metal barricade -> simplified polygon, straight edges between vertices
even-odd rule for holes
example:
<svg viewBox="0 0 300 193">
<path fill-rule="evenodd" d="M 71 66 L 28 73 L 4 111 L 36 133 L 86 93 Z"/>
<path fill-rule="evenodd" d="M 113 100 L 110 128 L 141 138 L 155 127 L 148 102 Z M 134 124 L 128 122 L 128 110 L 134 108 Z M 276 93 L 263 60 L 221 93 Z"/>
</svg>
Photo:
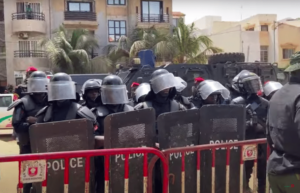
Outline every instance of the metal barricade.
<svg viewBox="0 0 300 193">
<path fill-rule="evenodd" d="M 169 158 L 171 154 L 177 153 L 181 154 L 181 190 L 178 190 L 178 192 L 185 193 L 185 172 L 187 165 L 185 165 L 185 155 L 189 152 L 197 152 L 197 159 L 196 163 L 197 173 L 197 193 L 201 193 L 200 192 L 201 183 L 200 185 L 201 170 L 200 165 L 201 167 L 201 151 L 206 150 L 211 150 L 212 153 L 211 186 L 212 193 L 216 193 L 215 186 L 215 181 L 216 177 L 215 174 L 216 150 L 220 148 L 225 148 L 226 150 L 226 167 L 226 193 L 230 193 L 229 185 L 230 175 L 230 149 L 233 147 L 238 147 L 241 149 L 240 162 L 240 175 L 239 192 L 243 193 L 244 172 L 244 161 L 249 160 L 254 160 L 254 167 L 252 175 L 253 179 L 253 189 L 255 190 L 257 186 L 256 180 L 257 162 L 257 146 L 260 144 L 265 144 L 267 143 L 266 139 L 257 139 L 255 140 L 250 140 L 228 143 L 212 144 L 193 146 L 174 148 L 167 149 L 162 151 L 166 158 L 167 163 L 169 164 Z M 159 157 L 155 156 L 149 163 L 149 174 L 148 178 L 151 182 L 152 178 L 152 172 L 155 164 Z M 269 188 L 270 190 L 268 179 L 266 179 L 266 192 L 269 193 Z M 267 151 L 267 159 L 270 154 L 270 149 L 268 146 Z M 152 192 L 152 186 L 149 186 L 148 192 Z M 175 178 L 172 174 L 168 174 L 172 181 L 171 177 Z M 151 184 L 152 182 L 148 183 Z"/>
<path fill-rule="evenodd" d="M 124 170 L 124 193 L 128 193 L 129 187 L 129 182 L 128 184 L 129 176 L 129 160 L 130 154 L 144 154 L 143 174 L 144 172 L 144 188 L 143 193 L 147 193 L 147 191 L 152 185 L 152 180 L 148 180 L 148 154 L 154 154 L 157 159 L 161 159 L 162 166 L 163 170 L 163 193 L 167 193 L 168 181 L 168 165 L 165 157 L 162 152 L 153 148 L 145 148 L 123 148 L 109 149 L 97 150 L 77 151 L 61 152 L 51 153 L 31 154 L 11 156 L 6 156 L 0 157 L 0 163 L 5 162 L 19 162 L 18 191 L 19 193 L 23 193 L 23 185 L 21 177 L 23 171 L 22 162 L 27 161 L 44 161 L 44 164 L 47 160 L 54 159 L 64 159 L 65 163 L 64 178 L 64 193 L 68 193 L 69 179 L 69 173 L 70 159 L 82 157 L 86 159 L 85 166 L 85 193 L 89 193 L 90 171 L 90 163 L 89 161 L 91 157 L 100 156 L 105 156 L 105 193 L 109 193 L 109 185 L 110 177 L 109 172 L 110 164 L 109 160 L 110 156 L 117 155 L 124 155 L 125 159 Z M 47 192 L 47 167 L 45 163 L 43 169 L 46 172 L 38 172 L 44 176 L 42 183 L 42 192 L 45 193 Z M 33 170 L 38 170 L 38 167 Z M 27 168 L 28 170 L 32 168 Z M 149 173 L 152 174 L 152 172 Z"/>
</svg>

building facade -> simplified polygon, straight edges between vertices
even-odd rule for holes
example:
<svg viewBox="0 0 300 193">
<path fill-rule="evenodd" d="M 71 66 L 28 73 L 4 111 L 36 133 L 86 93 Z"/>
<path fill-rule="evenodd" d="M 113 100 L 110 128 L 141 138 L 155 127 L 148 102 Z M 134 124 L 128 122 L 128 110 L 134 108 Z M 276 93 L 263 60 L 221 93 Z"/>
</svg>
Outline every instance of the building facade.
<svg viewBox="0 0 300 193">
<path fill-rule="evenodd" d="M 299 44 L 300 30 L 299 20 L 277 21 L 277 15 L 273 14 L 259 14 L 238 22 L 234 22 L 222 21 L 220 16 L 207 16 L 195 22 L 195 25 L 198 29 L 198 35 L 208 35 L 212 40 L 215 46 L 222 48 L 226 52 L 244 52 L 246 62 L 250 62 L 259 61 L 264 62 L 277 63 L 280 68 L 286 68 L 289 64 L 289 59 L 293 53 L 300 50 Z"/>
<path fill-rule="evenodd" d="M 97 39 L 100 46 L 99 50 L 95 50 L 95 55 L 100 52 L 103 47 L 109 44 L 117 43 L 120 36 L 129 34 L 135 27 L 143 28 L 147 28 L 152 26 L 165 28 L 169 28 L 172 24 L 172 0 L 151 1 L 147 0 L 74 0 L 70 1 L 66 0 L 4 0 L 5 33 L 6 71 L 7 84 L 16 84 L 16 77 L 20 77 L 24 75 L 24 71 L 30 66 L 34 66 L 41 70 L 45 71 L 49 70 L 49 64 L 46 53 L 39 45 L 39 40 L 46 37 L 50 38 L 53 31 L 63 24 L 68 29 L 84 28 L 92 31 Z"/>
</svg>

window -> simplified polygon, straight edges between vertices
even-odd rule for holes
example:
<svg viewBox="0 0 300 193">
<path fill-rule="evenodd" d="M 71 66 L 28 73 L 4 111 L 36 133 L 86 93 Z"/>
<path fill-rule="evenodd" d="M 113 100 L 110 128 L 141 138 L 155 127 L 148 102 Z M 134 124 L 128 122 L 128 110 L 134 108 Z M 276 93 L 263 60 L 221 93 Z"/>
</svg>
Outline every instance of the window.
<svg viewBox="0 0 300 193">
<path fill-rule="evenodd" d="M 283 59 L 290 59 L 291 57 L 294 53 L 294 49 L 283 49 Z"/>
<path fill-rule="evenodd" d="M 81 12 L 91 12 L 92 10 L 92 3 L 86 2 L 68 2 L 68 11 Z"/>
<path fill-rule="evenodd" d="M 268 62 L 268 46 L 261 46 L 260 49 L 260 61 L 263 62 Z"/>
<path fill-rule="evenodd" d="M 161 1 L 142 1 L 142 22 L 159 22 L 163 21 L 163 2 Z"/>
<path fill-rule="evenodd" d="M 0 107 L 8 107 L 13 101 L 12 97 L 10 96 L 0 96 Z"/>
<path fill-rule="evenodd" d="M 121 36 L 126 35 L 126 21 L 122 21 L 110 20 L 109 22 L 108 20 L 109 37 L 109 42 L 117 42 Z"/>
<path fill-rule="evenodd" d="M 261 31 L 268 31 L 268 25 L 261 25 Z"/>
<path fill-rule="evenodd" d="M 28 7 L 30 8 L 32 12 L 36 13 L 40 13 L 41 12 L 41 8 L 40 3 L 34 3 L 22 2 L 18 2 L 16 3 L 17 9 L 17 13 L 25 13 Z"/>
<path fill-rule="evenodd" d="M 126 4 L 125 0 L 107 0 L 107 4 L 110 5 L 125 5 Z"/>
</svg>

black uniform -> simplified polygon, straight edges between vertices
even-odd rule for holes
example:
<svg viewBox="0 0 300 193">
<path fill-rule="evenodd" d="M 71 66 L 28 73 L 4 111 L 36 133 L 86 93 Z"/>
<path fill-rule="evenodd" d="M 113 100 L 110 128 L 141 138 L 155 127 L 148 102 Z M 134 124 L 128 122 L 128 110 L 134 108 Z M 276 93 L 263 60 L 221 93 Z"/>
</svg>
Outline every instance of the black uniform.
<svg viewBox="0 0 300 193">
<path fill-rule="evenodd" d="M 245 106 L 247 110 L 247 122 L 246 128 L 245 137 L 248 141 L 250 139 L 265 138 L 265 124 L 268 108 L 268 101 L 265 99 L 257 95 L 257 92 L 261 91 L 262 89 L 260 78 L 255 74 L 246 70 L 244 70 L 236 76 L 233 80 L 232 86 L 241 96 L 234 98 L 231 102 L 231 104 L 240 104 Z M 266 177 L 266 165 L 267 145 L 258 145 L 257 175 L 258 181 L 258 193 L 265 193 Z M 254 165 L 254 161 L 245 161 L 246 189 L 249 189 L 249 182 L 252 173 L 252 169 Z"/>
<path fill-rule="evenodd" d="M 273 189 L 273 193 L 282 192 L 279 190 L 285 190 L 285 192 L 300 192 L 300 126 L 300 77 L 292 76 L 287 84 L 275 93 L 271 99 L 270 102 L 267 120 L 267 139 L 272 151 L 268 161 L 268 165 L 267 170 L 271 187 Z M 289 186 L 294 183 L 294 188 L 287 188 L 283 186 Z"/>
<path fill-rule="evenodd" d="M 103 79 L 101 86 L 101 90 L 100 96 L 96 99 L 94 103 L 96 106 L 90 110 L 95 114 L 97 121 L 97 128 L 95 131 L 95 136 L 104 136 L 104 121 L 105 117 L 111 114 L 115 113 L 132 111 L 134 110 L 132 106 L 125 104 L 129 102 L 128 101 L 126 85 L 124 85 L 122 79 L 115 75 L 109 75 Z M 96 188 L 96 193 L 104 193 L 104 161 L 103 156 L 95 157 L 96 176 L 95 174 Z M 97 83 L 93 82 L 88 83 L 90 86 L 82 89 L 86 92 L 88 89 L 100 87 Z M 90 100 L 85 94 L 83 98 L 87 101 Z"/>
<path fill-rule="evenodd" d="M 38 111 L 40 111 L 47 103 L 46 85 L 48 80 L 45 73 L 40 71 L 36 71 L 32 73 L 29 79 L 29 85 L 28 92 L 25 96 L 11 104 L 7 109 L 8 111 L 14 108 L 12 123 L 14 130 L 15 134 L 17 135 L 17 139 L 20 150 L 20 154 L 30 154 L 31 150 L 29 134 L 29 128 L 33 123 L 27 120 L 29 116 L 30 117 L 35 117 Z M 24 184 L 24 193 L 30 193 L 31 184 Z"/>
<path fill-rule="evenodd" d="M 155 109 L 156 115 L 156 119 L 160 115 L 164 113 L 171 112 L 175 112 L 181 110 L 187 110 L 184 106 L 174 100 L 176 93 L 176 81 L 174 76 L 165 69 L 158 69 L 152 73 L 150 82 L 151 90 L 146 97 L 144 102 L 138 104 L 134 109 L 143 109 L 151 107 Z M 160 161 L 158 161 L 155 166 L 155 192 L 157 193 L 161 192 L 162 188 L 161 174 L 160 165 Z M 164 92 L 165 88 L 170 90 L 168 92 Z M 158 135 L 158 131 L 156 128 L 156 132 Z"/>
<path fill-rule="evenodd" d="M 75 84 L 72 80 L 70 76 L 64 73 L 58 73 L 54 74 L 50 82 L 49 87 L 54 87 L 48 91 L 48 100 L 49 104 L 38 112 L 37 116 L 38 120 L 38 123 L 43 123 L 47 122 L 60 121 L 68 120 L 85 118 L 91 121 L 95 124 L 96 123 L 96 119 L 93 113 L 86 107 L 82 106 L 75 102 L 76 100 L 76 93 Z"/>
</svg>

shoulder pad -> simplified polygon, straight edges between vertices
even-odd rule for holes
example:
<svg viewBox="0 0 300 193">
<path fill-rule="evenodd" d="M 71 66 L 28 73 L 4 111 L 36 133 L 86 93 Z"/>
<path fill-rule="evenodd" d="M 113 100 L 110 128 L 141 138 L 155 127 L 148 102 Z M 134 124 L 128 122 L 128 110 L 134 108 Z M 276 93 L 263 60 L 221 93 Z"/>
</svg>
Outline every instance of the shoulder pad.
<svg viewBox="0 0 300 193">
<path fill-rule="evenodd" d="M 48 106 L 45 107 L 43 107 L 40 111 L 39 110 L 35 116 L 36 117 L 37 117 L 46 112 L 48 108 Z"/>
<path fill-rule="evenodd" d="M 96 123 L 96 118 L 95 116 L 90 109 L 84 106 L 82 106 L 78 104 L 77 107 L 80 107 L 77 110 L 77 115 L 83 118 L 85 118 L 93 122 L 94 123 Z"/>
<path fill-rule="evenodd" d="M 134 111 L 135 110 L 134 107 L 133 107 L 129 105 L 126 105 L 125 103 L 124 110 L 123 108 L 124 112 Z"/>
<path fill-rule="evenodd" d="M 13 103 L 8 106 L 7 111 L 9 111 L 14 108 L 20 104 L 21 104 L 24 102 L 20 99 L 17 100 L 13 102 Z"/>
<path fill-rule="evenodd" d="M 244 105 L 246 102 L 244 98 L 240 96 L 241 97 L 238 97 L 234 98 L 231 102 L 231 104 L 240 104 Z"/>
<path fill-rule="evenodd" d="M 94 107 L 93 112 L 95 112 L 96 116 L 99 117 L 103 117 L 108 115 L 109 113 L 108 109 L 107 108 L 103 106 L 100 106 L 95 108 Z"/>
</svg>

